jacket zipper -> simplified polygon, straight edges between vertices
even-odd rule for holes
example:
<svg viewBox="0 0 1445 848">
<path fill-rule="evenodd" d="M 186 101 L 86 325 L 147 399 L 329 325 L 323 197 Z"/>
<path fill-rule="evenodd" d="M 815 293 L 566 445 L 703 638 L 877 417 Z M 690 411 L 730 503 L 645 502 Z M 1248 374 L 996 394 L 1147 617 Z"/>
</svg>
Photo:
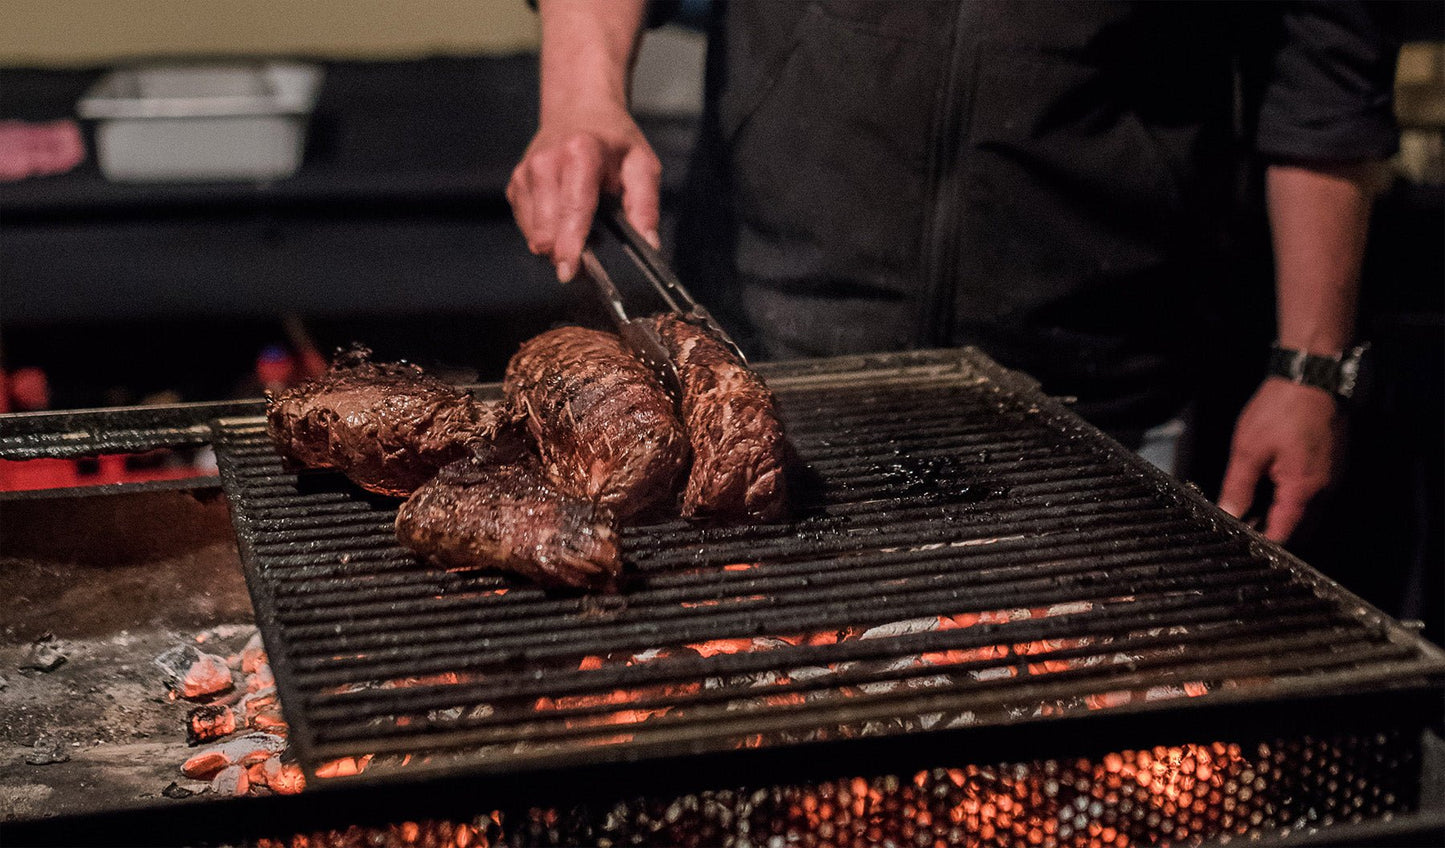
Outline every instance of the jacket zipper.
<svg viewBox="0 0 1445 848">
<path fill-rule="evenodd" d="M 959 1 L 953 20 L 946 78 L 936 103 L 935 136 L 930 165 L 930 211 L 923 236 L 923 288 L 918 305 L 916 345 L 920 347 L 939 347 L 952 345 L 956 309 L 959 203 L 960 142 L 970 108 L 962 99 L 966 81 L 963 61 L 968 40 L 964 18 L 970 3 Z"/>
</svg>

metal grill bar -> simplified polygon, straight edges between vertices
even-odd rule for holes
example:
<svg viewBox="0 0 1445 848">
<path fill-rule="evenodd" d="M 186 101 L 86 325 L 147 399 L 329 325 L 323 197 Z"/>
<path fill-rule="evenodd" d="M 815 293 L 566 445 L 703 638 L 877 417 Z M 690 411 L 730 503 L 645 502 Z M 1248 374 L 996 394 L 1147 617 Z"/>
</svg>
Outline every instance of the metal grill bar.
<svg viewBox="0 0 1445 848">
<path fill-rule="evenodd" d="M 464 689 L 453 691 L 405 690 L 399 694 L 366 690 L 321 695 L 316 699 L 317 717 L 338 718 L 346 716 L 383 715 L 400 705 L 415 711 L 446 708 L 460 693 L 479 702 L 585 693 L 600 685 L 627 686 L 688 680 L 707 675 L 736 675 L 771 670 L 778 661 L 765 653 L 745 653 L 705 660 L 676 661 L 661 672 L 641 666 L 623 666 L 590 673 L 567 671 L 552 675 L 546 680 L 509 680 L 497 685 L 461 685 Z M 1229 644 L 1219 639 L 1219 631 L 1229 630 L 1231 638 L 1259 646 L 1258 638 L 1293 632 L 1293 627 L 1275 620 L 1246 623 L 1231 629 L 1228 616 L 1217 606 L 1192 610 L 1187 620 L 1198 632 L 1176 635 L 1118 631 L 1117 624 L 1138 626 L 1139 619 L 1092 624 L 1081 619 L 1069 622 L 1071 640 L 1102 639 L 1089 647 L 1059 648 L 1028 655 L 1030 663 L 1122 654 L 1156 648 L 1199 648 L 1203 655 Z M 890 645 L 848 643 L 842 650 L 813 648 L 788 655 L 790 660 L 811 665 L 888 659 L 899 649 L 922 653 L 988 647 L 1007 640 L 996 630 L 967 639 L 947 639 L 931 633 L 905 637 Z M 989 668 L 987 660 L 918 666 L 908 670 L 840 671 L 827 685 L 854 684 L 892 679 L 889 675 L 926 676 Z M 1346 632 L 1348 623 L 1328 614 L 1327 606 L 1317 601 L 1298 600 L 1271 604 L 1272 610 L 1296 613 L 1322 631 Z M 816 681 L 779 684 L 768 693 L 819 687 Z M 628 701 L 628 708 L 636 708 L 642 701 Z"/>
<path fill-rule="evenodd" d="M 210 441 L 212 433 L 209 422 L 219 417 L 259 414 L 263 406 L 254 400 L 233 402 L 176 404 L 167 406 L 121 407 L 106 409 L 8 414 L 0 425 L 0 459 L 69 458 L 109 453 L 141 451 L 167 447 L 200 446 Z"/>
<path fill-rule="evenodd" d="M 616 704 L 601 704 L 539 713 L 516 707 L 462 724 L 470 740 L 484 745 L 514 741 L 518 728 L 526 728 L 529 737 L 539 726 L 581 737 L 617 732 L 615 725 L 600 726 L 575 720 L 591 718 L 605 718 L 619 712 Z M 704 690 L 695 694 L 649 698 L 628 702 L 625 708 L 630 711 L 671 710 L 666 714 L 650 720 L 650 729 L 661 729 L 669 725 L 703 725 L 736 713 L 737 694 L 716 690 Z M 1214 663 L 1200 670 L 1235 674 L 1260 668 L 1252 665 L 1261 646 L 1253 643 L 1219 644 L 1208 649 Z M 934 704 L 949 689 L 957 690 L 950 707 L 978 705 L 985 690 L 995 696 L 1024 678 L 1011 677 L 997 681 L 979 681 L 966 676 L 967 686 L 935 686 L 928 689 Z M 1260 665 L 1271 672 L 1298 662 L 1318 648 L 1310 638 L 1283 638 L 1267 640 L 1263 646 L 1275 652 Z M 860 686 L 924 677 L 937 680 L 940 670 L 902 672 L 840 672 L 830 686 Z M 778 706 L 777 698 L 826 688 L 814 680 L 768 689 L 772 701 L 763 706 L 742 707 L 791 712 L 805 712 L 807 706 Z M 1391 650 L 1358 650 L 1328 658 L 1321 667 L 1396 659 L 1403 653 L 1398 648 Z M 1190 680 L 1173 669 L 1175 657 L 1165 656 L 1130 659 L 1130 668 L 1150 670 L 1174 680 Z M 402 727 L 396 735 L 415 737 L 434 733 L 440 728 L 456 733 L 458 722 L 426 720 Z M 328 729 L 324 736 L 328 742 L 368 739 L 373 729 L 350 721 L 337 730 Z M 349 704 L 340 709 L 317 709 L 317 719 L 367 714 Z M 945 671 L 962 674 L 989 669 L 987 661 L 961 663 Z M 1093 674 L 1061 671 L 1054 683 L 1084 680 Z M 906 688 L 899 688 L 896 700 L 906 702 L 914 697 Z M 876 714 L 892 718 L 892 710 Z M 895 701 L 892 691 L 881 696 Z M 406 750 L 405 743 L 392 750 Z M 372 714 L 383 715 L 387 712 L 372 710 Z M 516 697 L 529 697 L 523 690 Z"/>
<path fill-rule="evenodd" d="M 399 549 L 391 532 L 396 503 L 365 495 L 334 474 L 287 471 L 255 418 L 218 421 L 214 438 L 251 586 L 297 748 L 311 768 L 328 756 L 473 750 L 436 768 L 484 769 L 608 761 L 663 750 L 720 751 L 767 733 L 767 745 L 858 732 L 917 732 L 921 714 L 970 715 L 972 723 L 1005 723 L 1044 708 L 1063 718 L 1111 707 L 1093 695 L 1133 690 L 1171 693 L 1188 682 L 1193 703 L 1347 690 L 1366 681 L 1443 673 L 1442 657 L 1105 439 L 1010 373 L 969 351 L 807 362 L 771 368 L 770 381 L 804 472 L 796 482 L 797 520 L 772 526 L 699 527 L 678 520 L 624 530 L 625 588 L 618 596 L 583 597 L 550 593 L 486 570 L 445 572 Z"/>
<path fill-rule="evenodd" d="M 308 607 L 319 613 L 315 624 L 299 625 L 292 632 L 303 638 L 323 637 L 334 632 L 333 622 L 367 620 L 375 624 L 388 617 L 411 626 L 478 624 L 475 613 L 480 605 L 490 607 L 488 624 L 498 633 L 531 625 L 529 620 L 537 615 L 564 610 L 574 613 L 580 611 L 580 601 L 561 605 L 538 593 L 541 603 L 510 599 L 504 603 L 487 584 L 472 591 L 451 587 L 442 598 L 416 590 L 405 593 L 414 599 L 391 602 L 368 602 L 369 593 L 363 591 L 291 598 L 277 605 L 284 610 Z M 723 600 L 808 585 L 819 586 L 847 580 L 849 575 L 826 574 L 812 580 L 808 576 L 786 574 L 737 582 L 725 593 L 716 586 L 712 599 Z M 860 579 L 900 581 L 920 570 L 930 577 L 938 562 L 954 552 L 947 550 L 922 552 L 935 555 L 888 562 L 857 572 Z M 1188 554 L 1154 549 L 1111 554 L 1095 558 L 1094 568 L 1142 566 L 1154 572 L 1169 563 L 1185 560 Z M 1061 562 L 1030 563 L 1029 571 L 1034 577 L 1057 576 L 1067 579 L 1072 574 L 1092 571 L 1091 566 L 1068 558 L 1072 554 L 1090 554 L 1087 545 L 1077 545 L 1052 552 Z M 664 611 L 693 598 L 707 575 L 696 574 L 678 578 L 689 582 L 676 588 L 660 588 L 651 594 L 651 605 L 628 606 L 631 613 L 652 606 Z M 1206 553 L 1221 551 L 1218 544 L 1202 547 Z M 813 563 L 788 563 L 795 566 L 817 566 Z M 1009 579 L 1000 573 L 994 582 L 1002 582 Z M 1005 573 L 1022 570 L 1014 567 Z M 409 588 L 403 582 L 397 588 Z"/>
</svg>

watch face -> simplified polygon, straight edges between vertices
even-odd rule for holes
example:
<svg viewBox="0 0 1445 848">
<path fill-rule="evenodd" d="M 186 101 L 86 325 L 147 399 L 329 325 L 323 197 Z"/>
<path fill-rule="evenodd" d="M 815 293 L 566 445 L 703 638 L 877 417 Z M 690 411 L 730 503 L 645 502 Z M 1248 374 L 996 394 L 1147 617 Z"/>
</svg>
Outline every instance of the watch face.
<svg viewBox="0 0 1445 848">
<path fill-rule="evenodd" d="M 1367 341 L 1351 350 L 1340 365 L 1340 384 L 1338 392 L 1342 397 L 1349 398 L 1367 395 L 1373 374 L 1373 356 L 1369 354 L 1370 346 Z"/>
</svg>

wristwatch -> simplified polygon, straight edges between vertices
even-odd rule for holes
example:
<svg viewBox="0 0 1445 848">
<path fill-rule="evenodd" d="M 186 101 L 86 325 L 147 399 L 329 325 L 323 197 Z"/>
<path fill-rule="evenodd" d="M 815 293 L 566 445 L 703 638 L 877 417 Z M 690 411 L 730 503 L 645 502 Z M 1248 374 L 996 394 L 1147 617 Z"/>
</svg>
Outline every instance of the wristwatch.
<svg viewBox="0 0 1445 848">
<path fill-rule="evenodd" d="M 1363 343 L 1342 354 L 1332 355 L 1320 355 L 1283 347 L 1277 342 L 1272 343 L 1268 375 L 1287 379 L 1294 383 L 1318 388 L 1347 400 L 1353 396 L 1359 382 L 1361 362 L 1369 347 L 1369 343 Z"/>
</svg>

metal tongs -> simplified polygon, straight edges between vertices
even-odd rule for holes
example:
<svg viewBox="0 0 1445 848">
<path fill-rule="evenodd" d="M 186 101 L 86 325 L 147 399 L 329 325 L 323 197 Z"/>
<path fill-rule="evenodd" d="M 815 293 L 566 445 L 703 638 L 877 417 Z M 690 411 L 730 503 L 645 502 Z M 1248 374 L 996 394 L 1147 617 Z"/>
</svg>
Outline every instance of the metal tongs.
<svg viewBox="0 0 1445 848">
<path fill-rule="evenodd" d="M 655 249 L 627 221 L 619 200 L 605 195 L 600 202 L 597 229 L 617 239 L 628 256 L 672 314 L 683 320 L 705 328 L 729 348 L 744 364 L 747 360 L 738 346 L 707 310 L 688 292 Z M 680 397 L 680 385 L 675 364 L 651 322 L 630 316 L 621 294 L 593 250 L 589 245 L 581 253 L 582 269 L 600 296 L 625 345 L 635 355 L 658 375 L 664 386 L 676 397 Z"/>
</svg>

